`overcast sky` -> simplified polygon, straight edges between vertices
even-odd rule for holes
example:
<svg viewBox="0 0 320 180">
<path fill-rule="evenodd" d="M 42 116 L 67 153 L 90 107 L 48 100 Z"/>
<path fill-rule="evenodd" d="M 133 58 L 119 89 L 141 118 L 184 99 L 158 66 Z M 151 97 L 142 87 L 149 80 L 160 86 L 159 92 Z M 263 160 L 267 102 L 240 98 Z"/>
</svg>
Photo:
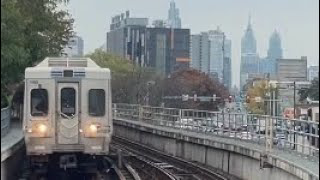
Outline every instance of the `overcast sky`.
<svg viewBox="0 0 320 180">
<path fill-rule="evenodd" d="M 299 58 L 302 56 L 308 56 L 308 65 L 318 65 L 319 57 L 319 0 L 176 0 L 176 4 L 179 9 L 183 28 L 190 28 L 192 34 L 215 29 L 219 25 L 221 30 L 225 32 L 227 36 L 232 42 L 232 58 L 233 84 L 239 85 L 240 49 L 241 38 L 248 23 L 248 15 L 251 14 L 254 33 L 257 41 L 257 49 L 260 57 L 264 57 L 267 53 L 269 37 L 275 29 L 280 33 L 285 58 Z M 130 10 L 131 17 L 149 17 L 149 25 L 155 19 L 167 19 L 170 0 L 71 0 L 67 7 L 75 21 L 75 32 L 84 39 L 84 49 L 85 53 L 91 52 L 105 43 L 106 39 L 106 32 L 109 31 L 109 25 L 111 21 L 111 17 L 120 13 Z"/>
</svg>

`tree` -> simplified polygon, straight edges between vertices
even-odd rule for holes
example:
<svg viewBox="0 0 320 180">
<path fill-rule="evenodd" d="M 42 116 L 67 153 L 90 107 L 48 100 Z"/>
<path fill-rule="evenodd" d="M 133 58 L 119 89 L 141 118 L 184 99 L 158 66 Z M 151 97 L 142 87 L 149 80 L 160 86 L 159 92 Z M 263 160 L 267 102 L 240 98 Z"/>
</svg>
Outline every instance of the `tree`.
<svg viewBox="0 0 320 180">
<path fill-rule="evenodd" d="M 73 21 L 67 12 L 62 10 L 58 10 L 57 5 L 62 2 L 66 3 L 68 1 L 58 0 L 1 0 L 1 96 L 4 97 L 12 93 L 8 88 L 8 85 L 19 83 L 23 78 L 25 68 L 34 64 L 42 60 L 47 56 L 58 56 L 63 48 L 68 43 L 69 37 L 73 35 L 72 28 Z"/>
<path fill-rule="evenodd" d="M 63 47 L 67 44 L 69 39 L 73 34 L 73 20 L 67 12 L 63 10 L 58 10 L 57 6 L 60 3 L 66 3 L 69 1 L 63 0 L 17 0 L 17 6 L 20 12 L 24 18 L 25 26 L 24 31 L 25 37 L 25 44 L 30 56 L 27 62 L 29 66 L 42 60 L 47 56 L 59 56 Z"/>
<path fill-rule="evenodd" d="M 112 76 L 112 82 L 111 80 L 112 88 L 112 96 L 113 102 L 116 102 L 127 103 L 131 102 L 129 95 L 129 88 L 127 88 L 131 85 L 129 84 L 131 77 L 133 66 L 129 61 L 117 56 L 112 55 L 98 49 L 93 53 L 88 55 L 91 59 L 95 61 L 99 66 L 110 69 Z"/>
<path fill-rule="evenodd" d="M 93 60 L 102 67 L 109 68 L 112 74 L 112 80 L 111 82 L 113 103 L 123 103 L 140 104 L 144 105 L 148 104 L 152 106 L 160 106 L 163 101 L 163 96 L 180 96 L 183 94 L 197 94 L 200 96 L 211 96 L 215 94 L 223 99 L 228 97 L 229 94 L 227 90 L 222 84 L 215 80 L 211 79 L 206 75 L 195 70 L 181 70 L 172 74 L 171 77 L 167 78 L 161 74 L 157 74 L 155 70 L 151 68 L 137 66 L 131 63 L 132 61 L 113 55 L 107 53 L 99 49 L 97 49 L 94 53 L 87 55 Z M 166 107 L 183 108 L 192 108 L 216 110 L 218 105 L 223 104 L 223 101 L 206 103 L 200 102 L 184 103 L 180 101 L 166 101 Z"/>
<path fill-rule="evenodd" d="M 268 94 L 272 94 L 270 93 L 277 90 L 275 89 L 270 87 L 267 80 L 260 80 L 248 87 L 247 96 L 249 99 L 249 103 L 247 103 L 247 106 L 250 112 L 254 114 L 266 114 L 267 112 L 267 106 L 269 99 L 270 98 L 266 95 Z M 260 100 L 261 101 L 256 101 L 257 99 L 255 98 L 259 98 Z"/>
<path fill-rule="evenodd" d="M 301 101 L 303 101 L 307 99 L 308 97 L 313 100 L 319 101 L 319 78 L 315 78 L 312 82 L 311 86 L 309 88 L 305 89 L 303 89 L 299 90 L 300 100 Z"/>
<path fill-rule="evenodd" d="M 1 93 L 1 108 L 4 108 L 8 106 L 8 101 L 6 96 L 3 96 L 5 95 Z"/>
<path fill-rule="evenodd" d="M 207 96 L 211 97 L 214 93 L 218 97 L 220 97 L 217 102 L 207 102 L 193 101 L 183 102 L 180 100 L 170 100 L 166 101 L 166 106 L 180 108 L 204 109 L 205 110 L 217 110 L 219 105 L 224 105 L 224 99 L 228 98 L 229 94 L 228 90 L 217 80 L 211 78 L 206 74 L 193 69 L 183 69 L 172 74 L 170 78 L 165 79 L 164 88 L 164 96 L 180 96 L 184 94 L 192 95 L 197 94 L 197 96 Z"/>
<path fill-rule="evenodd" d="M 129 60 L 122 58 L 118 56 L 112 55 L 105 52 L 100 49 L 96 49 L 94 53 L 88 55 L 91 59 L 95 61 L 99 66 L 111 69 L 112 77 L 112 82 L 111 80 L 112 88 L 112 94 L 113 102 L 118 103 L 124 103 L 143 104 L 146 98 L 147 92 L 152 90 L 148 86 L 148 82 L 152 81 L 155 82 L 158 75 L 154 73 L 153 69 L 149 68 L 140 67 L 133 64 Z"/>
<path fill-rule="evenodd" d="M 23 68 L 28 57 L 28 53 L 25 47 L 24 40 L 25 42 L 25 37 L 23 34 L 25 23 L 23 20 L 23 16 L 17 7 L 17 2 L 8 0 L 2 0 L 1 3 L 1 101 L 6 101 L 6 96 L 8 93 L 6 88 L 9 83 L 18 81 L 21 77 L 21 74 L 17 73 Z M 4 102 L 0 104 L 5 104 Z"/>
</svg>

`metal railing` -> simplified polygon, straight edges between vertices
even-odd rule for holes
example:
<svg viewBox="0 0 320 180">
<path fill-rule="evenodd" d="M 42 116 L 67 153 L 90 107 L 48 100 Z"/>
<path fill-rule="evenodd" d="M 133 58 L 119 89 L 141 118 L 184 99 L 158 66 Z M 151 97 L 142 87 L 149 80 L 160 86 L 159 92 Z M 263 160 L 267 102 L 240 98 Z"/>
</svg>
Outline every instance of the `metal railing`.
<svg viewBox="0 0 320 180">
<path fill-rule="evenodd" d="M 319 155 L 319 122 L 291 119 L 263 115 L 232 113 L 227 113 L 201 110 L 187 109 L 180 109 L 156 107 L 143 106 L 128 104 L 113 104 L 113 115 L 114 119 L 122 119 L 136 121 L 141 121 L 150 124 L 178 129 L 188 131 L 192 131 L 205 134 L 231 138 L 255 143 L 265 145 L 267 152 L 275 148 L 291 152 L 295 152 L 301 155 L 318 159 Z"/>
<path fill-rule="evenodd" d="M 9 132 L 10 126 L 11 111 L 9 107 L 1 109 L 1 137 L 3 137 Z"/>
</svg>

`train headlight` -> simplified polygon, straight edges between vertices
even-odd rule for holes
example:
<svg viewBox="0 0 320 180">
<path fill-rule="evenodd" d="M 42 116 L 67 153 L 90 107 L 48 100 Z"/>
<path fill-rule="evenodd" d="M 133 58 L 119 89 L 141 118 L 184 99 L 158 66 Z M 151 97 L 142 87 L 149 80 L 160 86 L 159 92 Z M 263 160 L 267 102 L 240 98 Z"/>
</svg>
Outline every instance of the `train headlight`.
<svg viewBox="0 0 320 180">
<path fill-rule="evenodd" d="M 38 127 L 38 131 L 41 133 L 45 133 L 47 130 L 47 126 L 43 124 L 40 124 Z"/>
<path fill-rule="evenodd" d="M 89 128 L 92 133 L 97 133 L 98 128 L 97 125 L 91 124 Z"/>
</svg>

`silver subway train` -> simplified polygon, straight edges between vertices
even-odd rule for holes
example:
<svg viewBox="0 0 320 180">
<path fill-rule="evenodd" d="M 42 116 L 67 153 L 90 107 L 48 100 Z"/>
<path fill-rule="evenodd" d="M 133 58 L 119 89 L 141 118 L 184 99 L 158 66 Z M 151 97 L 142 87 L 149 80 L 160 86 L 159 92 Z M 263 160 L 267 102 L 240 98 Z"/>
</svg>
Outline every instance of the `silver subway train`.
<svg viewBox="0 0 320 180">
<path fill-rule="evenodd" d="M 48 155 L 56 153 L 80 153 L 88 155 L 105 155 L 109 154 L 109 146 L 113 130 L 112 121 L 111 82 L 111 77 L 109 69 L 99 67 L 95 62 L 88 58 L 47 58 L 38 65 L 25 70 L 25 89 L 23 129 L 24 131 L 27 155 L 32 156 L 39 156 Z"/>
</svg>

